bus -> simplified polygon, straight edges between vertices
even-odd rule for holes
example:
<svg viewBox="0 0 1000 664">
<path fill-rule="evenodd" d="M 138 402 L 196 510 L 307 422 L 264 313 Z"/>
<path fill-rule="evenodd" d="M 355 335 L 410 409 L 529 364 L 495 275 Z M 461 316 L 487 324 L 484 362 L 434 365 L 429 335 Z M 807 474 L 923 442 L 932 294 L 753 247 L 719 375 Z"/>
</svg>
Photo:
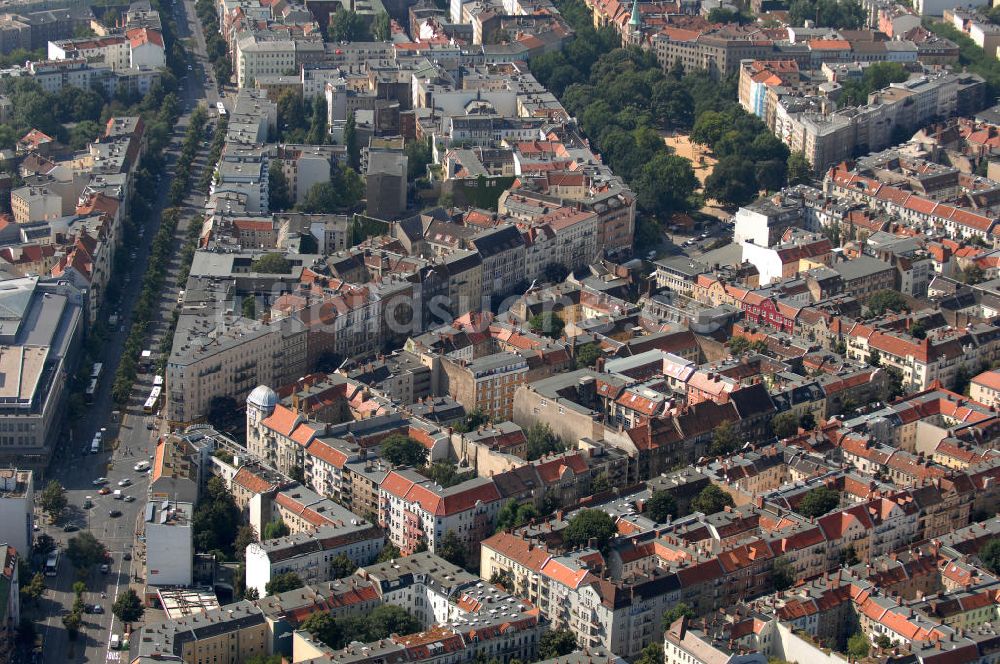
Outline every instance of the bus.
<svg viewBox="0 0 1000 664">
<path fill-rule="evenodd" d="M 91 380 L 99 381 L 101 377 L 103 368 L 103 363 L 94 363 L 90 376 Z"/>
<path fill-rule="evenodd" d="M 45 563 L 44 574 L 46 576 L 53 577 L 57 575 L 59 556 L 58 550 L 54 550 L 49 554 Z"/>
<path fill-rule="evenodd" d="M 227 113 L 225 106 L 222 101 L 220 101 L 216 103 L 216 105 L 219 117 L 220 116 L 225 116 Z"/>
<path fill-rule="evenodd" d="M 97 390 L 98 384 L 98 380 L 92 378 L 85 392 L 85 400 L 88 404 L 92 403 Z"/>
<path fill-rule="evenodd" d="M 94 436 L 91 446 L 91 454 L 97 454 L 101 451 L 102 443 L 102 436 L 101 432 L 97 432 Z"/>
<path fill-rule="evenodd" d="M 153 385 L 154 387 L 158 387 L 157 386 L 161 388 L 161 391 L 164 383 L 164 379 L 162 375 L 156 375 L 154 378 Z"/>
<path fill-rule="evenodd" d="M 149 397 L 144 405 L 144 412 L 151 415 L 157 408 L 161 396 L 162 388 L 159 386 L 154 386 Z"/>
</svg>

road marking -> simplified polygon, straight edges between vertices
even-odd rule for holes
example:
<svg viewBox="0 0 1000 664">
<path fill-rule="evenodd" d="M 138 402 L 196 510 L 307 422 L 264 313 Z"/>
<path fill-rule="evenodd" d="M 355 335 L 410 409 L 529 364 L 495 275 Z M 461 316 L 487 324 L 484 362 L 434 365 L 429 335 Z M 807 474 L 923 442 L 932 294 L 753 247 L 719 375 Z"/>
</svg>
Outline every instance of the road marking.
<svg viewBox="0 0 1000 664">
<path fill-rule="evenodd" d="M 107 653 L 107 661 L 119 661 L 121 655 L 120 651 L 114 650 L 109 650 Z"/>
</svg>

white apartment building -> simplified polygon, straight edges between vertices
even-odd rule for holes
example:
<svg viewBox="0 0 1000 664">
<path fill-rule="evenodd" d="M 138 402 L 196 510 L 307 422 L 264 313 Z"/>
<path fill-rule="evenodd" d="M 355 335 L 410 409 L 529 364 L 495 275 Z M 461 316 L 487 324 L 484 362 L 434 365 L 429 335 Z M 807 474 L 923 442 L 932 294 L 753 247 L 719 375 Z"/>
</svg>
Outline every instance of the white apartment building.
<svg viewBox="0 0 1000 664">
<path fill-rule="evenodd" d="M 251 34 L 237 40 L 235 54 L 237 82 L 239 88 L 254 88 L 256 77 L 266 75 L 282 75 L 296 72 L 296 46 L 294 41 L 289 39 L 275 40 L 264 40 L 255 35 Z"/>
<path fill-rule="evenodd" d="M 0 471 L 0 542 L 4 542 L 17 550 L 20 555 L 30 556 L 33 535 L 33 503 L 34 497 L 33 472 L 29 470 L 4 469 Z"/>
<path fill-rule="evenodd" d="M 166 501 L 160 502 L 148 502 L 145 509 L 143 527 L 145 532 L 148 570 L 147 583 L 151 585 L 174 586 L 189 586 L 193 581 L 193 530 L 192 523 L 193 507 L 191 503 Z"/>
<path fill-rule="evenodd" d="M 384 545 L 383 533 L 372 524 L 342 508 L 344 513 L 340 525 L 327 525 L 310 532 L 303 532 L 249 545 L 246 551 L 246 587 L 256 589 L 261 597 L 265 596 L 267 583 L 278 575 L 290 572 L 296 573 L 306 584 L 332 579 L 330 568 L 332 561 L 340 555 L 344 555 L 360 566 L 370 564 L 376 560 Z"/>
<path fill-rule="evenodd" d="M 128 37 L 121 35 L 111 35 L 102 37 L 92 37 L 52 41 L 48 42 L 47 58 L 51 60 L 61 60 L 83 58 L 92 64 L 97 63 L 105 65 L 115 71 L 131 68 L 131 45 Z"/>
<path fill-rule="evenodd" d="M 380 524 L 387 532 L 390 541 L 405 554 L 413 553 L 421 542 L 425 542 L 429 550 L 433 552 L 445 534 L 451 531 L 463 542 L 472 555 L 477 555 L 479 542 L 491 532 L 498 512 L 504 502 L 491 478 L 475 478 L 448 488 L 443 488 L 410 468 L 391 471 L 380 486 L 380 503 L 379 516 Z"/>
</svg>

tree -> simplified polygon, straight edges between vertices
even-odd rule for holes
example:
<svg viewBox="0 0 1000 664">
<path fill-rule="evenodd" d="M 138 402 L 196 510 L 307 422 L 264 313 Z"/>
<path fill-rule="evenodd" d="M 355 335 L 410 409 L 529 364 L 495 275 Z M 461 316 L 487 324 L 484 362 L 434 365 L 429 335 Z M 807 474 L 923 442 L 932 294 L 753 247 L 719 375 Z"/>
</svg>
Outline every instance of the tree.
<svg viewBox="0 0 1000 664">
<path fill-rule="evenodd" d="M 112 610 L 113 614 L 121 621 L 126 624 L 138 621 L 142 618 L 144 612 L 144 608 L 136 592 L 131 588 L 127 588 L 119 593 L 113 605 Z"/>
<path fill-rule="evenodd" d="M 849 545 L 840 553 L 840 562 L 842 566 L 847 566 L 849 567 L 858 564 L 860 560 L 853 545 Z"/>
<path fill-rule="evenodd" d="M 350 111 L 347 115 L 343 132 L 344 145 L 346 146 L 350 168 L 356 168 L 358 164 L 359 148 L 356 127 L 356 123 L 354 111 Z"/>
<path fill-rule="evenodd" d="M 635 181 L 635 187 L 638 193 L 638 203 L 644 210 L 665 219 L 675 212 L 683 212 L 692 209 L 692 197 L 695 191 L 700 185 L 689 160 L 679 156 L 660 151 L 649 161 L 642 166 Z"/>
<path fill-rule="evenodd" d="M 805 431 L 810 431 L 815 428 L 816 422 L 814 414 L 810 411 L 806 411 L 799 419 L 798 426 Z"/>
<path fill-rule="evenodd" d="M 856 0 L 793 0 L 789 6 L 789 21 L 792 26 L 803 26 L 806 20 L 812 20 L 817 26 L 830 27 L 836 27 L 842 29 L 856 29 L 862 26 L 865 20 L 865 13 Z"/>
<path fill-rule="evenodd" d="M 965 364 L 960 364 L 956 370 L 952 390 L 953 391 L 958 394 L 968 395 L 971 380 L 972 376 Z"/>
<path fill-rule="evenodd" d="M 406 436 L 399 434 L 393 434 L 382 440 L 380 447 L 380 456 L 396 466 L 405 466 L 422 467 L 426 462 L 428 451 L 422 444 Z"/>
<path fill-rule="evenodd" d="M 449 562 L 460 567 L 464 567 L 467 560 L 467 551 L 465 545 L 452 530 L 448 530 L 437 545 L 435 553 Z"/>
<path fill-rule="evenodd" d="M 667 522 L 668 518 L 677 516 L 678 511 L 676 502 L 673 496 L 667 491 L 662 490 L 653 492 L 652 496 L 646 503 L 644 509 L 649 518 L 659 523 Z"/>
<path fill-rule="evenodd" d="M 255 296 L 252 294 L 248 294 L 243 299 L 241 303 L 242 314 L 245 319 L 256 320 L 256 305 Z"/>
<path fill-rule="evenodd" d="M 273 595 L 278 594 L 303 587 L 304 584 L 300 577 L 294 572 L 288 572 L 276 575 L 273 579 L 265 584 L 265 591 L 266 595 Z"/>
<path fill-rule="evenodd" d="M 55 480 L 50 480 L 39 495 L 39 504 L 44 511 L 49 515 L 50 522 L 54 522 L 59 519 L 68 504 L 65 490 L 61 484 Z"/>
<path fill-rule="evenodd" d="M 910 324 L 909 330 L 909 334 L 916 339 L 925 339 L 927 335 L 926 327 L 922 321 L 915 321 Z"/>
<path fill-rule="evenodd" d="M 317 183 L 310 188 L 299 208 L 303 212 L 314 214 L 330 214 L 336 212 L 339 208 L 339 196 L 333 183 L 329 181 Z"/>
<path fill-rule="evenodd" d="M 352 575 L 358 568 L 357 564 L 344 554 L 339 554 L 330 562 L 330 575 L 332 579 L 340 579 Z"/>
<path fill-rule="evenodd" d="M 69 540 L 66 549 L 66 554 L 75 568 L 82 571 L 101 563 L 106 559 L 107 551 L 104 545 L 89 531 L 83 531 Z"/>
<path fill-rule="evenodd" d="M 259 592 L 256 587 L 246 587 L 243 592 L 243 599 L 251 601 L 255 601 L 260 599 Z"/>
<path fill-rule="evenodd" d="M 289 274 L 291 271 L 291 263 L 282 254 L 274 252 L 269 252 L 251 262 L 251 270 L 258 273 L 267 274 Z"/>
<path fill-rule="evenodd" d="M 401 552 L 398 547 L 390 543 L 389 542 L 381 551 L 375 562 L 378 563 L 387 562 L 389 561 L 398 558 L 402 556 Z"/>
<path fill-rule="evenodd" d="M 868 656 L 870 648 L 870 643 L 867 637 L 861 632 L 857 632 L 850 637 L 847 642 L 847 654 L 854 660 L 861 660 Z"/>
<path fill-rule="evenodd" d="M 390 604 L 383 604 L 374 609 L 367 617 L 367 626 L 366 641 L 372 641 L 388 637 L 392 634 L 411 634 L 421 629 L 421 624 L 416 618 L 403 608 Z"/>
<path fill-rule="evenodd" d="M 36 537 L 35 542 L 32 548 L 32 552 L 39 557 L 44 557 L 56 549 L 56 542 L 51 536 L 45 533 L 41 533 Z"/>
<path fill-rule="evenodd" d="M 560 439 L 553 433 L 547 423 L 535 423 L 528 430 L 526 434 L 527 444 L 527 460 L 532 461 L 538 459 L 547 454 L 555 452 L 560 452 L 564 449 L 564 445 Z"/>
<path fill-rule="evenodd" d="M 329 40 L 333 42 L 341 42 L 358 41 L 366 33 L 364 20 L 357 12 L 339 8 L 330 16 L 328 31 Z M 385 41 L 380 38 L 379 41 Z"/>
<path fill-rule="evenodd" d="M 505 504 L 497 514 L 496 530 L 500 531 L 519 527 L 528 523 L 539 514 L 533 503 L 516 503 L 512 501 Z"/>
<path fill-rule="evenodd" d="M 207 422 L 218 430 L 223 431 L 238 426 L 240 419 L 238 415 L 240 410 L 239 405 L 234 398 L 227 396 L 218 396 L 211 399 L 209 403 L 209 408 L 207 416 Z"/>
<path fill-rule="evenodd" d="M 528 319 L 528 324 L 533 332 L 547 336 L 553 339 L 559 339 L 562 335 L 563 330 L 565 325 L 559 317 L 550 312 L 543 312 L 535 315 Z"/>
<path fill-rule="evenodd" d="M 985 567 L 995 574 L 1000 572 L 1000 539 L 994 538 L 986 542 L 979 550 L 978 557 Z"/>
<path fill-rule="evenodd" d="M 283 659 L 280 654 L 270 655 L 259 654 L 249 657 L 245 661 L 244 659 L 245 664 L 282 664 Z M 317 616 L 318 614 L 312 614 Z"/>
<path fill-rule="evenodd" d="M 679 619 L 683 617 L 690 619 L 697 617 L 695 613 L 685 602 L 679 602 L 670 609 L 665 612 L 662 617 L 661 622 L 664 631 L 668 630 L 671 625 Z"/>
<path fill-rule="evenodd" d="M 710 484 L 703 489 L 691 502 L 691 506 L 693 510 L 701 512 L 707 515 L 722 511 L 727 506 L 734 507 L 735 503 L 731 495 L 725 492 L 714 484 Z"/>
<path fill-rule="evenodd" d="M 69 133 L 69 145 L 72 150 L 81 150 L 85 148 L 99 136 L 103 128 L 96 122 L 88 120 L 80 122 L 73 126 Z"/>
<path fill-rule="evenodd" d="M 737 437 L 737 433 L 731 423 L 727 421 L 717 425 L 713 431 L 712 441 L 709 446 L 708 451 L 709 455 L 714 456 L 726 455 L 735 451 L 739 446 L 739 442 Z"/>
<path fill-rule="evenodd" d="M 729 156 L 721 159 L 715 166 L 712 173 L 706 178 L 704 190 L 706 195 L 726 205 L 735 207 L 744 205 L 752 201 L 758 193 L 758 188 L 754 166 L 751 161 L 737 156 Z"/>
<path fill-rule="evenodd" d="M 235 554 L 234 547 L 239 532 L 240 520 L 240 511 L 222 479 L 218 477 L 211 477 L 206 484 L 206 489 L 195 509 L 192 519 L 193 538 L 196 551 L 204 553 L 217 552 L 226 556 Z M 245 552 L 240 551 L 240 556 Z"/>
<path fill-rule="evenodd" d="M 788 156 L 786 167 L 787 178 L 789 187 L 800 184 L 808 184 L 812 179 L 812 168 L 802 151 L 794 151 Z"/>
<path fill-rule="evenodd" d="M 82 615 L 78 612 L 73 611 L 67 614 L 62 617 L 62 622 L 67 630 L 69 639 L 74 641 L 77 636 L 82 620 Z"/>
<path fill-rule="evenodd" d="M 479 427 L 490 422 L 488 417 L 481 409 L 475 408 L 466 414 L 464 418 L 454 425 L 454 430 L 459 433 L 467 433 L 475 430 Z"/>
<path fill-rule="evenodd" d="M 901 312 L 908 309 L 906 300 L 902 294 L 896 291 L 886 290 L 878 291 L 872 294 L 865 303 L 872 315 L 877 316 L 884 314 L 887 311 Z"/>
<path fill-rule="evenodd" d="M 257 542 L 257 532 L 252 525 L 240 526 L 236 533 L 236 539 L 233 543 L 233 548 L 236 552 L 236 558 L 242 558 L 246 553 L 247 547 Z"/>
<path fill-rule="evenodd" d="M 425 140 L 416 140 L 408 142 L 404 148 L 404 153 L 407 157 L 408 178 L 412 180 L 426 176 L 426 167 L 432 162 L 433 158 L 431 144 L 431 140 L 429 137 Z"/>
<path fill-rule="evenodd" d="M 473 473 L 460 473 L 455 465 L 448 461 L 435 461 L 421 471 L 425 476 L 431 479 L 442 487 L 447 488 L 453 486 L 472 478 Z"/>
<path fill-rule="evenodd" d="M 277 107 L 278 125 L 284 139 L 295 138 L 294 133 L 299 132 L 298 139 L 305 136 L 301 133 L 307 129 L 308 125 L 302 93 L 289 90 L 278 96 Z"/>
<path fill-rule="evenodd" d="M 795 584 L 795 573 L 793 569 L 786 559 L 779 557 L 774 562 L 771 578 L 774 585 L 775 590 L 780 591 L 784 590 Z"/>
<path fill-rule="evenodd" d="M 291 195 L 288 181 L 283 169 L 283 162 L 280 160 L 274 160 L 270 162 L 268 173 L 268 183 L 269 207 L 272 212 L 286 210 L 290 208 L 294 202 Z"/>
<path fill-rule="evenodd" d="M 974 285 L 983 282 L 985 279 L 985 272 L 977 264 L 971 264 L 969 267 L 961 271 L 959 277 L 962 282 L 969 285 Z"/>
<path fill-rule="evenodd" d="M 803 497 L 798 507 L 797 511 L 804 516 L 811 518 L 817 518 L 826 514 L 837 507 L 840 501 L 838 492 L 825 486 L 817 487 L 807 492 Z"/>
<path fill-rule="evenodd" d="M 598 359 L 602 354 L 599 344 L 595 343 L 589 343 L 577 348 L 575 356 L 576 363 L 578 367 L 593 367 Z"/>
<path fill-rule="evenodd" d="M 798 430 L 799 423 L 799 419 L 793 411 L 786 411 L 773 417 L 771 423 L 772 432 L 780 439 L 787 438 L 796 434 Z"/>
<path fill-rule="evenodd" d="M 663 664 L 664 660 L 664 653 L 662 644 L 654 641 L 647 645 L 636 659 L 634 664 Z"/>
<path fill-rule="evenodd" d="M 596 540 L 596 546 L 601 549 L 605 549 L 616 532 L 614 520 L 608 513 L 598 509 L 582 509 L 573 516 L 562 533 L 563 541 L 567 548 L 572 548 L 580 546 L 590 546 L 590 540 Z"/>
<path fill-rule="evenodd" d="M 564 629 L 559 630 L 550 630 L 545 632 L 541 637 L 539 641 L 539 659 L 545 660 L 565 656 L 577 649 L 577 644 L 575 636 L 571 631 Z"/>
<path fill-rule="evenodd" d="M 300 626 L 301 629 L 306 631 L 328 646 L 333 647 L 341 642 L 343 631 L 339 621 L 328 612 L 322 611 L 318 611 L 311 614 Z"/>
<path fill-rule="evenodd" d="M 266 541 L 286 536 L 291 532 L 289 528 L 282 519 L 278 518 L 270 521 L 263 526 L 262 539 Z"/>
<path fill-rule="evenodd" d="M 387 12 L 383 11 L 376 15 L 372 23 L 370 32 L 373 41 L 389 41 L 391 38 L 391 27 L 390 18 Z"/>
<path fill-rule="evenodd" d="M 43 573 L 35 573 L 32 577 L 29 583 L 21 588 L 22 599 L 26 599 L 30 601 L 37 601 L 43 596 L 46 589 Z"/>
</svg>

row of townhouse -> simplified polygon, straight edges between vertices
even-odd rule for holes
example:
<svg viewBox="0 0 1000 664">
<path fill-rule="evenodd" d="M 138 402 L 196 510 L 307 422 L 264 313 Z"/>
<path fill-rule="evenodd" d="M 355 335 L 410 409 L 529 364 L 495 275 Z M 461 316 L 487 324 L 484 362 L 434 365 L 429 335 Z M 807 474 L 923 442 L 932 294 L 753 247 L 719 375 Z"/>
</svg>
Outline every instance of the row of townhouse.
<svg viewBox="0 0 1000 664">
<path fill-rule="evenodd" d="M 998 356 L 1000 349 L 1000 335 L 994 325 L 976 325 L 957 330 L 950 328 L 934 330 L 921 340 L 904 332 L 884 331 L 869 325 L 844 320 L 838 321 L 849 358 L 863 362 L 870 362 L 872 357 L 880 358 L 884 366 L 893 368 L 901 374 L 903 387 L 912 390 L 926 390 L 936 383 L 951 387 L 961 369 L 971 373 L 981 366 L 989 366 Z"/>
<path fill-rule="evenodd" d="M 997 219 L 971 209 L 954 206 L 880 181 L 872 177 L 856 173 L 845 163 L 827 169 L 824 179 L 824 191 L 829 195 L 845 201 L 867 204 L 870 208 L 896 217 L 913 229 L 942 232 L 948 236 L 957 239 L 977 238 L 991 245 L 995 244 L 1000 233 L 996 228 Z"/>
</svg>

